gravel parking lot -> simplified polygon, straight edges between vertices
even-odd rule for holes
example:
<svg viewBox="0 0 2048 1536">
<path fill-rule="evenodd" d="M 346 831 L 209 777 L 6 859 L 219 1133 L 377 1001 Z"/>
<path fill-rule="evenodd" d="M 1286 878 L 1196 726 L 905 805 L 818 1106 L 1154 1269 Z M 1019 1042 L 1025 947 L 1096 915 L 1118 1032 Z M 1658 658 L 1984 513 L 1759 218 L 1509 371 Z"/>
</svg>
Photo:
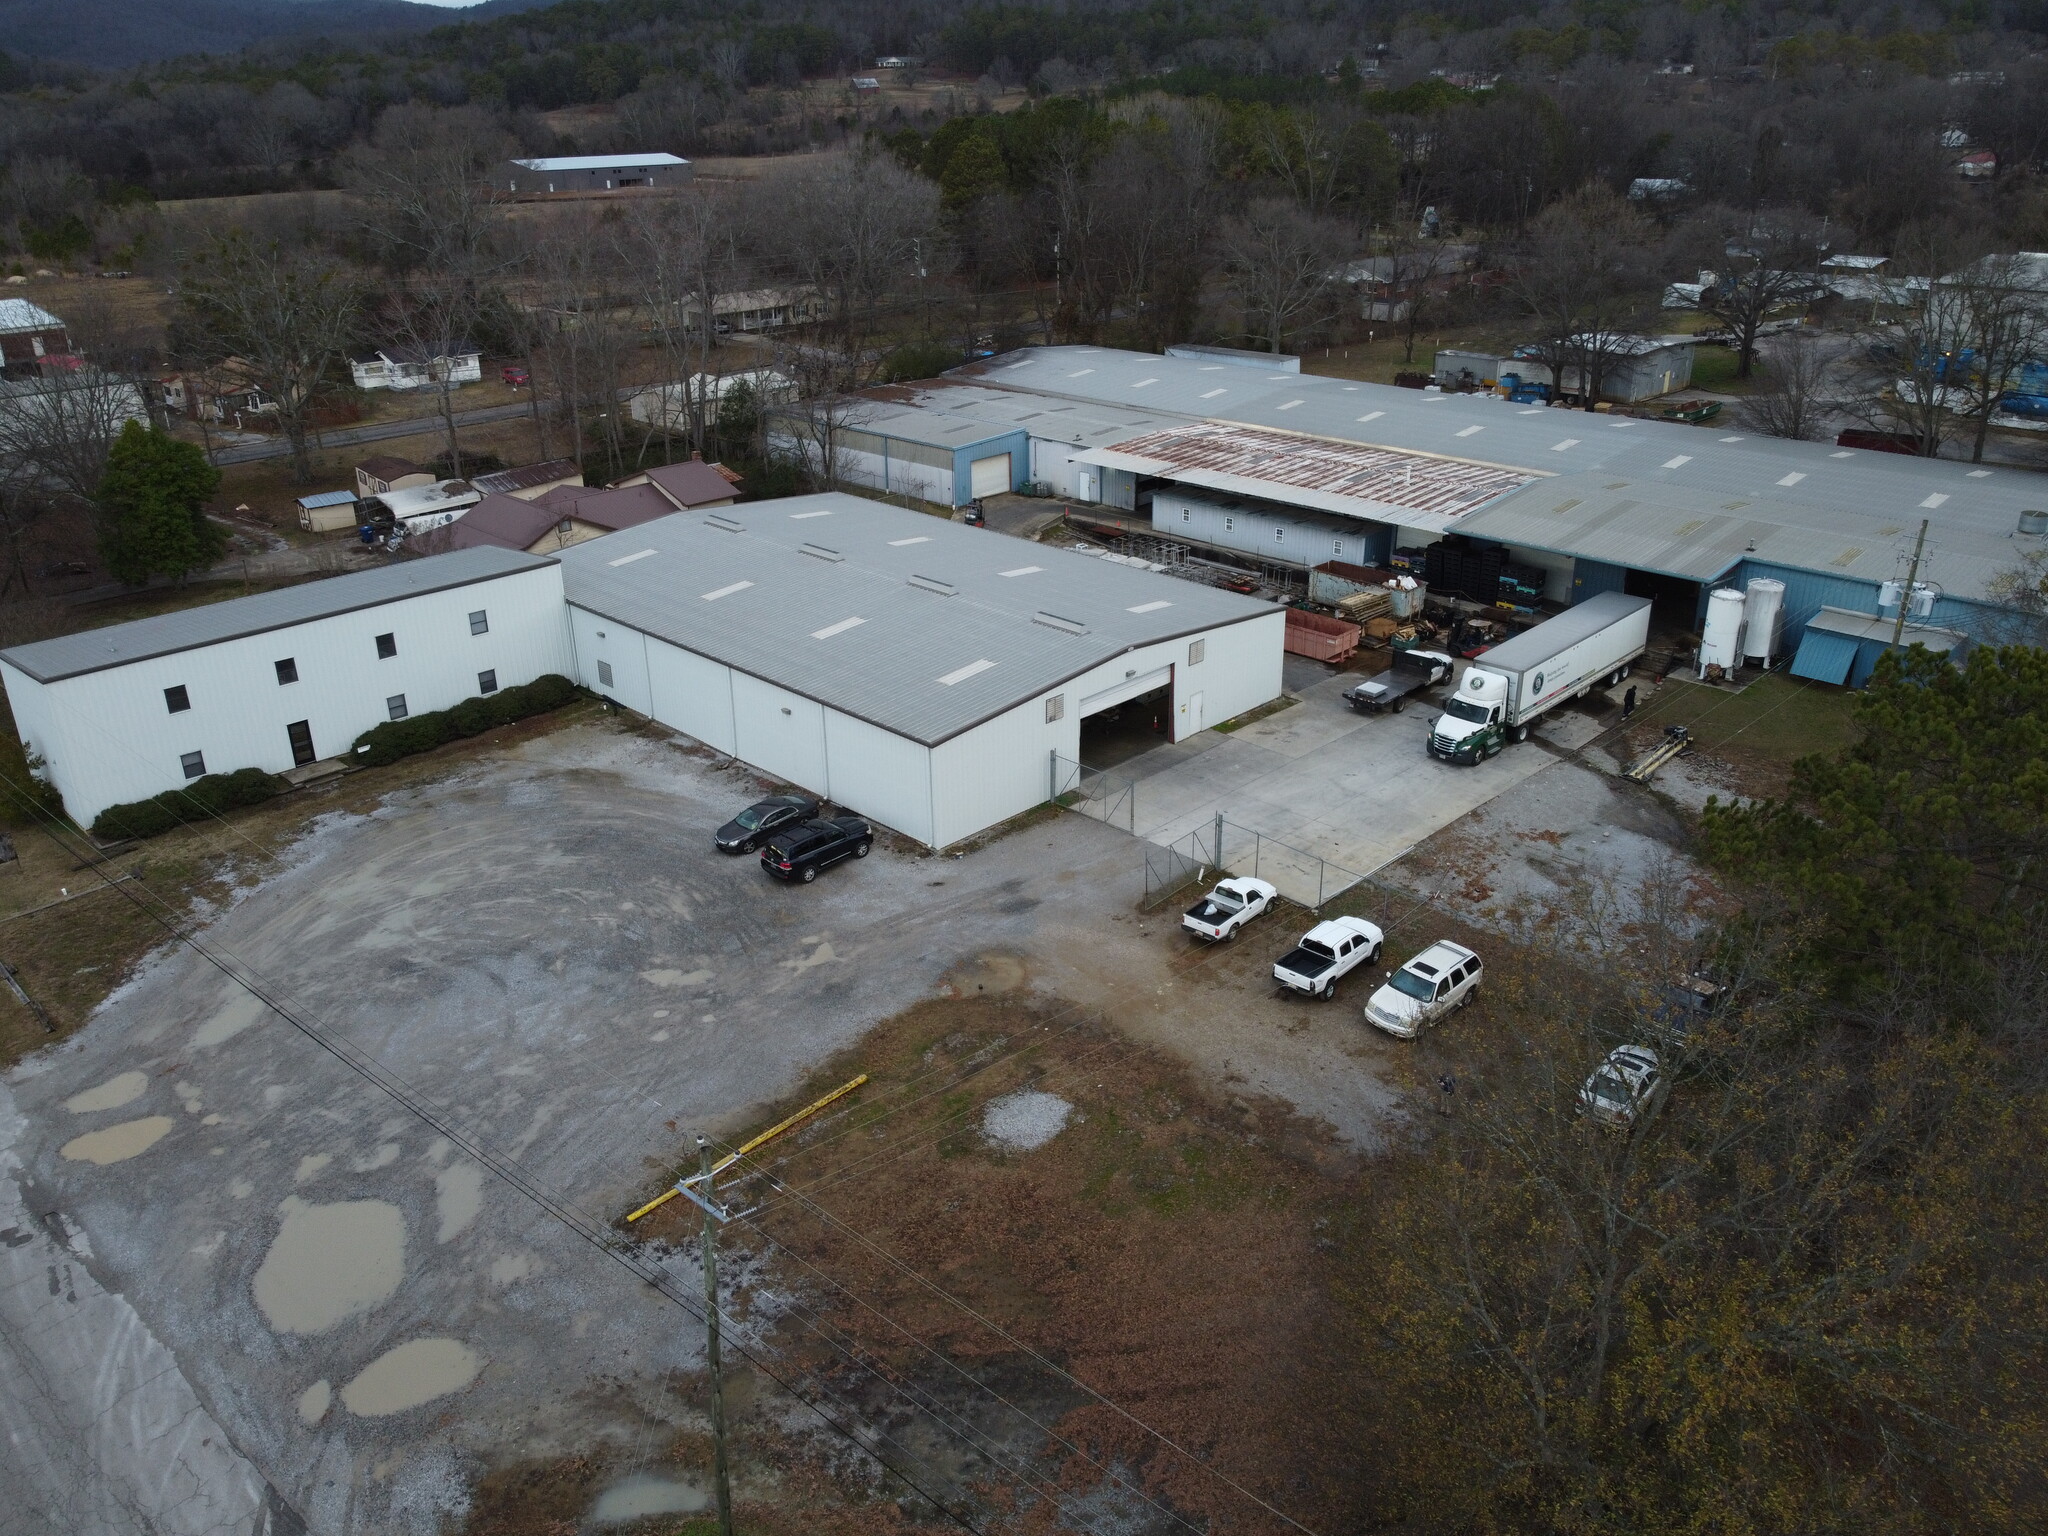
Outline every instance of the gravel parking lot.
<svg viewBox="0 0 2048 1536">
<path fill-rule="evenodd" d="M 1073 815 L 1036 822 L 957 860 L 879 848 L 801 888 L 711 850 L 708 833 L 758 788 L 746 775 L 605 723 L 575 726 L 390 798 L 371 814 L 318 818 L 278 868 L 252 868 L 206 936 L 240 967 L 397 1073 L 461 1131 L 599 1220 L 613 1219 L 681 1153 L 694 1129 L 730 1130 L 882 1020 L 977 968 L 1000 967 L 1035 991 L 1110 1012 L 1130 1035 L 1175 1051 L 1217 1088 L 1276 1096 L 1363 1148 L 1397 1110 L 1351 1008 L 1312 1013 L 1257 986 L 1257 963 L 1192 966 L 1170 918 L 1136 915 L 1142 867 L 1128 836 Z M 663 1383 L 698 1363 L 695 1326 L 188 951 L 148 962 L 82 1033 L 12 1074 L 0 1122 L 22 1195 L 0 1323 L 68 1338 L 70 1375 L 149 1384 L 156 1413 L 220 1454 L 212 1429 L 253 1469 L 247 1513 L 188 1528 L 265 1530 L 264 1481 L 319 1531 L 439 1532 L 481 1470 L 513 1456 L 557 1455 L 687 1418 Z M 164 1513 L 171 1442 L 144 1426 L 104 1455 L 108 1516 L 56 1462 L 0 1448 L 4 1478 L 47 1523 L 19 1529 L 188 1529 Z M 18 1373 L 0 1388 L 9 1424 L 96 1409 L 93 1383 L 54 1376 L 25 1391 Z M 39 1274 L 62 1263 L 119 1303 L 96 1322 Z"/>
</svg>

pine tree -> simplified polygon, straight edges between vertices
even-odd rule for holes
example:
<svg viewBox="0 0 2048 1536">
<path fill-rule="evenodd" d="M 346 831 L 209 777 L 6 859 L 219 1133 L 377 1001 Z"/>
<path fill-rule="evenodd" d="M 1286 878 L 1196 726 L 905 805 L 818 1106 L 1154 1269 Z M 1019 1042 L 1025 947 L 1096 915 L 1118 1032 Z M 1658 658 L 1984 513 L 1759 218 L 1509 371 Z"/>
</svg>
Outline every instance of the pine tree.
<svg viewBox="0 0 2048 1536">
<path fill-rule="evenodd" d="M 226 547 L 227 532 L 204 515 L 204 503 L 219 488 L 220 476 L 197 447 L 130 420 L 112 446 L 97 498 L 102 518 L 101 551 L 111 573 L 124 582 L 139 586 L 158 573 L 180 579 L 215 562 Z"/>
</svg>

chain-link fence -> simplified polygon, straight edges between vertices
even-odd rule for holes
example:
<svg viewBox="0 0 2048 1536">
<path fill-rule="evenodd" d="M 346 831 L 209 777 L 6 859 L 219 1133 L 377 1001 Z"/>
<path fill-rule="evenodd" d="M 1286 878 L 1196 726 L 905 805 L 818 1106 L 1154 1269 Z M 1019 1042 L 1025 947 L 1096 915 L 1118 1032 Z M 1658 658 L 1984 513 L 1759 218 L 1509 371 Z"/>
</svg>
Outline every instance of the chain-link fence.
<svg viewBox="0 0 2048 1536">
<path fill-rule="evenodd" d="M 1050 754 L 1049 800 L 1135 834 L 1137 784 L 1133 780 L 1066 759 L 1055 751 Z"/>
<path fill-rule="evenodd" d="M 1162 848 L 1163 858 L 1148 850 L 1145 900 L 1148 906 L 1165 902 L 1175 892 L 1217 871 L 1267 880 L 1285 897 L 1312 910 L 1366 878 L 1362 874 L 1335 864 L 1317 854 L 1236 824 L 1219 814 L 1209 826 L 1192 831 Z"/>
</svg>

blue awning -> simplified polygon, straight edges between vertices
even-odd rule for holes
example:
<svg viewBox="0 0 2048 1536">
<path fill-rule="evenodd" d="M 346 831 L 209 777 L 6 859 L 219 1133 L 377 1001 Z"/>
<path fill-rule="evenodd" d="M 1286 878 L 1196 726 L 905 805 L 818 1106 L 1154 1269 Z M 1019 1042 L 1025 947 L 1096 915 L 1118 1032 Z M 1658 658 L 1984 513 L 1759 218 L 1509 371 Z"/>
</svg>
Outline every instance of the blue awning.
<svg viewBox="0 0 2048 1536">
<path fill-rule="evenodd" d="M 1859 642 L 1848 636 L 1830 633 L 1809 627 L 1804 633 L 1790 670 L 1793 676 L 1839 685 L 1845 683 L 1858 654 Z"/>
</svg>

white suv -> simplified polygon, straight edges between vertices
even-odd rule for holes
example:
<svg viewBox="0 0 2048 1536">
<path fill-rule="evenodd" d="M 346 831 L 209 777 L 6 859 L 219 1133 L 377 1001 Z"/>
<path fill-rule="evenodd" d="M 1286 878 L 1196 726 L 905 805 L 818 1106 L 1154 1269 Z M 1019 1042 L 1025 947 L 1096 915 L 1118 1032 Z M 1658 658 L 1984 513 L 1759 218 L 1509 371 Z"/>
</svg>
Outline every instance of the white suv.
<svg viewBox="0 0 2048 1536">
<path fill-rule="evenodd" d="M 1388 981 L 1377 990 L 1364 1008 L 1367 1020 L 1382 1030 L 1404 1039 L 1413 1038 L 1425 1027 L 1437 1022 L 1452 1009 L 1468 1004 L 1479 988 L 1483 964 L 1473 951 L 1447 939 L 1433 944 L 1390 975 Z"/>
</svg>

